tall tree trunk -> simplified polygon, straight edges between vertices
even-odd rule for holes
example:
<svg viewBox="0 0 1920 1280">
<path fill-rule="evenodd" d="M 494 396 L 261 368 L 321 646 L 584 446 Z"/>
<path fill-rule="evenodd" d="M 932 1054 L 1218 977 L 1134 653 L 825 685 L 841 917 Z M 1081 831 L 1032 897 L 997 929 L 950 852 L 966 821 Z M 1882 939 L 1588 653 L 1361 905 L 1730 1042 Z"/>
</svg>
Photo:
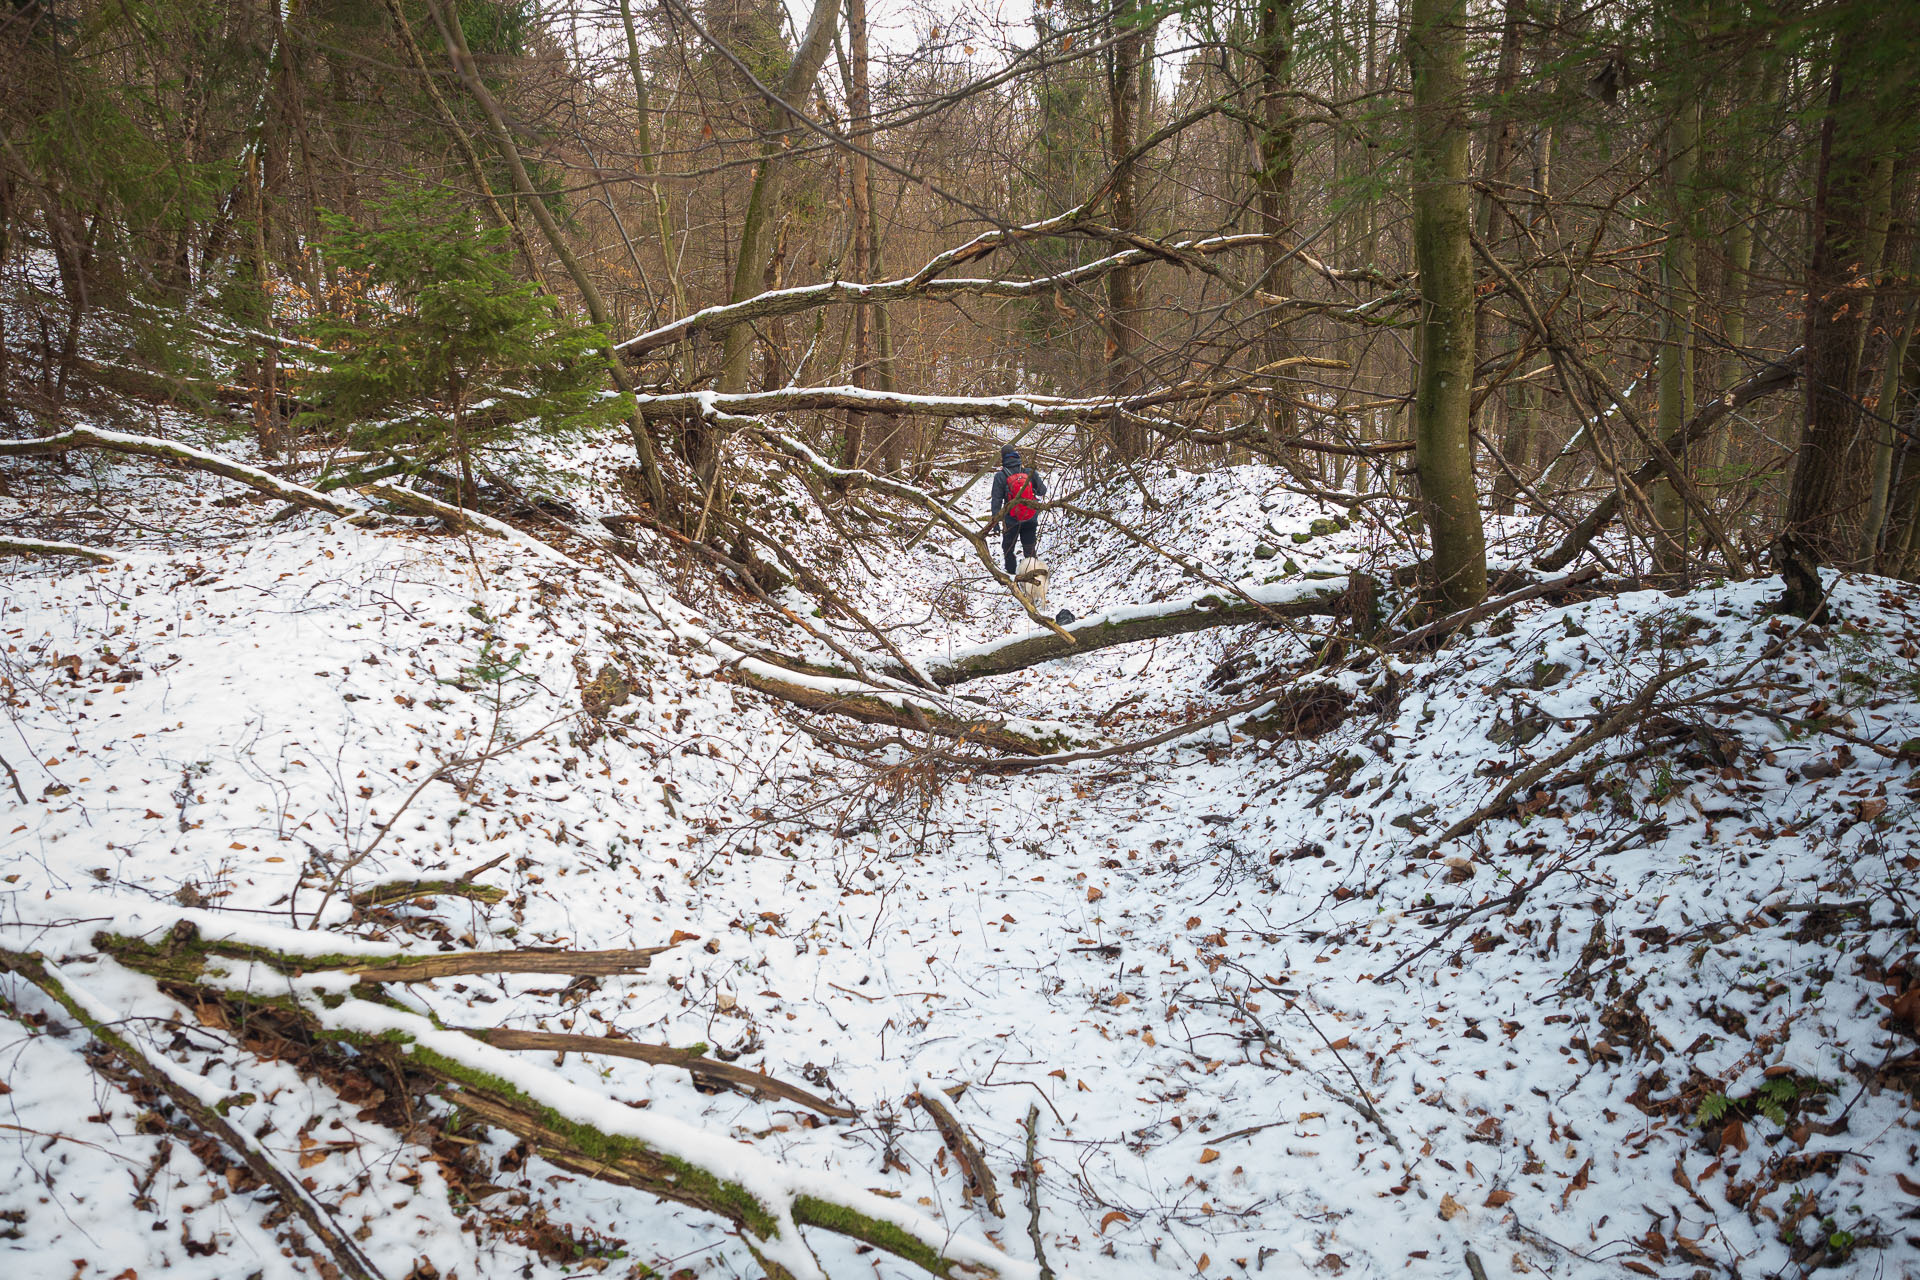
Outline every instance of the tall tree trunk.
<svg viewBox="0 0 1920 1280">
<path fill-rule="evenodd" d="M 1821 127 L 1818 168 L 1814 194 L 1806 308 L 1806 397 L 1803 424 L 1785 514 L 1786 528 L 1803 536 L 1822 563 L 1845 563 L 1855 543 L 1846 536 L 1848 460 L 1861 441 L 1860 417 L 1856 400 L 1865 292 L 1858 271 L 1867 231 L 1873 164 L 1871 127 L 1862 117 L 1865 96 L 1857 68 L 1859 37 L 1849 35 L 1836 46 L 1830 78 L 1827 113 Z"/>
<path fill-rule="evenodd" d="M 675 316 L 686 315 L 688 310 L 683 284 L 676 257 L 671 211 L 658 178 L 658 157 L 652 138 L 650 87 L 641 56 L 630 0 L 619 0 L 629 69 L 634 89 L 637 142 L 642 170 L 646 177 L 653 205 L 655 223 Z"/>
<path fill-rule="evenodd" d="M 1108 80 L 1110 114 L 1109 153 L 1113 169 L 1111 215 L 1114 227 L 1126 233 L 1137 230 L 1139 178 L 1138 165 L 1129 156 L 1137 137 L 1146 14 L 1125 0 L 1115 0 L 1109 23 L 1120 28 L 1109 55 Z M 1107 278 L 1107 332 L 1105 376 L 1107 394 L 1117 397 L 1136 393 L 1142 384 L 1137 338 L 1140 268 L 1129 266 L 1111 272 Z M 1121 458 L 1132 460 L 1144 457 L 1148 447 L 1147 432 L 1138 424 L 1116 413 L 1111 420 L 1112 447 Z"/>
<path fill-rule="evenodd" d="M 1660 264 L 1660 336 L 1656 355 L 1658 404 L 1656 421 L 1659 439 L 1670 438 L 1692 419 L 1694 408 L 1695 317 L 1697 304 L 1696 193 L 1695 175 L 1700 137 L 1700 102 L 1688 74 L 1676 64 L 1669 67 L 1675 92 L 1667 125 L 1666 160 L 1669 218 Z M 1672 482 L 1664 477 L 1649 488 L 1649 501 L 1656 528 L 1654 552 L 1655 572 L 1663 576 L 1684 575 L 1687 556 L 1687 506 Z M 1690 450 L 1679 456 L 1680 465 L 1687 467 Z M 1688 42 L 1676 38 L 1675 47 L 1683 50 Z"/>
<path fill-rule="evenodd" d="M 1505 234 L 1500 205 L 1507 188 L 1518 136 L 1518 123 L 1512 98 L 1518 83 L 1521 63 L 1521 26 L 1525 16 L 1525 0 L 1504 0 L 1498 61 L 1483 148 L 1483 187 L 1478 210 L 1479 236 L 1491 252 L 1498 253 Z M 1513 475 L 1524 466 L 1524 458 L 1515 456 L 1526 452 L 1524 435 L 1513 429 L 1527 425 L 1524 416 L 1509 413 L 1507 431 L 1496 431 L 1496 412 L 1524 390 L 1524 385 L 1485 397 L 1482 439 L 1500 439 L 1500 454 L 1508 465 L 1497 469 L 1491 494 L 1495 510 L 1510 514 L 1517 486 Z M 1494 314 L 1491 308 L 1480 308 L 1476 315 L 1476 351 L 1484 353 L 1493 347 Z M 1512 345 L 1511 326 L 1502 326 L 1503 347 Z"/>
<path fill-rule="evenodd" d="M 1746 141 L 1737 134 L 1731 144 L 1738 152 L 1727 159 L 1734 185 L 1728 223 L 1723 236 L 1727 262 L 1720 307 L 1725 348 L 1721 361 L 1718 384 L 1722 388 L 1734 386 L 1749 372 L 1745 350 L 1756 224 L 1761 215 L 1761 172 Z M 1754 103 L 1769 104 L 1777 98 L 1782 58 L 1762 56 L 1758 47 L 1741 58 L 1738 93 L 1744 93 L 1746 85 L 1759 84 Z M 1709 467 L 1716 473 L 1726 468 L 1733 437 L 1731 418 L 1716 431 L 1705 451 Z"/>
<path fill-rule="evenodd" d="M 1856 559 L 1860 567 L 1881 570 L 1888 561 L 1882 550 L 1892 492 L 1893 476 L 1901 439 L 1899 431 L 1905 369 L 1920 313 L 1920 301 L 1906 300 L 1904 317 L 1885 324 L 1888 340 L 1878 393 L 1874 401 L 1873 450 L 1870 469 L 1868 506 L 1857 549 Z M 1920 276 L 1920 237 L 1916 237 L 1912 270 Z M 1910 462 L 1914 455 L 1910 447 L 1906 453 Z M 1881 307 L 1883 321 L 1888 318 Z"/>
<path fill-rule="evenodd" d="M 775 93 L 782 103 L 769 108 L 758 155 L 758 165 L 739 242 L 729 302 L 738 303 L 763 292 L 773 259 L 777 227 L 782 210 L 786 165 L 784 157 L 797 127 L 797 117 L 830 52 L 841 0 L 817 0 L 803 40 Z M 719 391 L 733 393 L 747 389 L 753 334 L 750 324 L 737 324 L 725 330 Z M 714 442 L 704 430 L 690 440 L 689 459 L 705 477 L 715 462 Z"/>
<path fill-rule="evenodd" d="M 871 109 L 868 79 L 869 56 L 865 0 L 846 0 L 849 52 L 849 99 L 850 133 L 856 147 L 849 155 L 851 238 L 855 281 L 864 284 L 873 278 L 873 232 L 870 165 L 864 150 L 870 145 Z M 853 307 L 852 326 L 853 385 L 864 388 L 871 386 L 872 337 L 871 308 L 864 302 Z M 866 448 L 866 432 L 869 415 L 856 409 L 847 411 L 841 466 L 852 470 L 861 466 Z"/>
<path fill-rule="evenodd" d="M 1254 133 L 1255 167 L 1254 176 L 1260 231 L 1270 239 L 1261 247 L 1263 288 L 1280 297 L 1290 296 L 1293 241 L 1292 191 L 1294 176 L 1294 107 L 1290 95 L 1293 80 L 1294 0 L 1259 0 L 1258 35 L 1255 56 L 1259 70 L 1260 100 L 1255 114 L 1260 124 Z M 1277 395 L 1268 400 L 1267 416 L 1270 431 L 1284 440 L 1298 435 L 1296 415 L 1291 401 Z M 1283 316 L 1265 328 L 1260 348 L 1262 363 L 1275 364 L 1291 354 Z"/>
<path fill-rule="evenodd" d="M 1469 186 L 1469 128 L 1464 101 L 1466 0 L 1410 0 L 1407 46 L 1413 84 L 1413 234 L 1423 302 L 1418 330 L 1419 365 L 1414 406 L 1415 458 L 1423 508 L 1432 536 L 1434 585 L 1448 609 L 1468 608 L 1484 599 L 1487 591 L 1485 539 L 1473 469 L 1469 429 L 1474 365 L 1474 303 Z"/>
</svg>

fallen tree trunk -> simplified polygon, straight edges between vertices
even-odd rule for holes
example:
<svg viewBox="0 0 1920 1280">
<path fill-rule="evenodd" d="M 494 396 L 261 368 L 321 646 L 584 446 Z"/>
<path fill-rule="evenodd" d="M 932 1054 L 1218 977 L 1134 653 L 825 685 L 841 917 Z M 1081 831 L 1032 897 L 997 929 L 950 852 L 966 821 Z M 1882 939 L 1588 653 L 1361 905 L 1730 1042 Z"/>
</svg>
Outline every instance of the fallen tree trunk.
<svg viewBox="0 0 1920 1280">
<path fill-rule="evenodd" d="M 1250 589 L 1244 599 L 1217 589 L 1163 604 L 1119 607 L 1063 626 L 1067 639 L 1050 631 L 1030 632 L 920 661 L 923 672 L 942 687 L 1021 670 L 1047 661 L 1147 639 L 1186 634 L 1220 626 L 1241 625 L 1314 616 L 1338 617 L 1350 613 L 1350 579 L 1340 578 Z"/>
<path fill-rule="evenodd" d="M 843 716 L 863 722 L 929 733 L 1026 756 L 1042 756 L 1093 742 L 1062 723 L 1016 719 L 988 720 L 958 715 L 926 696 L 893 691 L 854 680 L 787 668 L 743 653 L 724 668 L 738 682 L 806 709 Z"/>
<path fill-rule="evenodd" d="M 1158 252 L 1133 247 L 1081 265 L 1057 275 L 1031 279 L 970 278 L 923 278 L 919 275 L 872 283 L 858 283 L 838 280 L 760 293 L 743 301 L 706 307 L 619 343 L 616 349 L 631 358 L 698 334 L 754 320 L 789 316 L 820 307 L 906 300 L 941 300 L 959 296 L 1046 297 L 1056 289 L 1082 286 L 1126 266 L 1165 259 L 1169 253 L 1215 254 L 1266 243 L 1267 236 L 1255 233 L 1174 242 Z"/>
<path fill-rule="evenodd" d="M 783 1098 L 832 1118 L 849 1119 L 860 1114 L 853 1109 L 839 1106 L 808 1091 L 765 1074 L 706 1057 L 700 1050 L 649 1044 L 616 1038 L 506 1029 L 459 1028 L 476 1039 L 504 1050 L 535 1050 L 623 1057 L 653 1064 L 678 1067 L 699 1078 L 728 1085 L 748 1092 Z"/>
<path fill-rule="evenodd" d="M 38 557 L 74 556 L 96 563 L 117 563 L 118 557 L 101 549 L 79 544 L 0 536 L 0 555 L 12 555 Z"/>
<path fill-rule="evenodd" d="M 0 441 L 0 457 L 58 455 L 77 449 L 95 448 L 135 456 L 145 456 L 232 479 L 261 493 L 340 516 L 366 515 L 366 509 L 299 484 L 281 479 L 270 472 L 179 442 L 88 427 L 76 427 L 54 435 L 20 440 Z"/>
<path fill-rule="evenodd" d="M 773 1280 L 822 1280 L 824 1274 L 798 1228 L 825 1229 L 892 1254 L 946 1280 L 1027 1280 L 1035 1269 L 889 1199 L 812 1171 L 788 1171 L 752 1147 L 727 1141 L 685 1122 L 625 1106 L 481 1040 L 383 1000 L 363 998 L 364 986 L 348 991 L 323 967 L 313 934 L 280 930 L 294 950 L 278 953 L 262 943 L 263 929 L 250 925 L 245 943 L 205 938 L 185 921 L 158 943 L 111 933 L 94 935 L 95 949 L 199 1002 L 233 1005 L 255 1020 L 286 1023 L 319 1053 L 338 1043 L 382 1052 L 395 1069 L 429 1083 L 453 1107 L 526 1140 L 544 1159 L 596 1179 L 635 1187 L 661 1198 L 708 1211 L 730 1222 Z M 616 1052 L 601 1040 L 565 1036 L 567 1051 Z M 477 962 L 491 953 L 456 955 L 455 960 Z"/>
</svg>

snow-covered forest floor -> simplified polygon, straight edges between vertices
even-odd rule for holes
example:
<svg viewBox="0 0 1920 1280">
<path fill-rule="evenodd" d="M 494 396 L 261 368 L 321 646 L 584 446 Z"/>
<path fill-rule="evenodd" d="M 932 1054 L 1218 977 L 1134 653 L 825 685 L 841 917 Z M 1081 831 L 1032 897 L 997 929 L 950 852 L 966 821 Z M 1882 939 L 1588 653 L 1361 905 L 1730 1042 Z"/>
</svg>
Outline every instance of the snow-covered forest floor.
<svg viewBox="0 0 1920 1280">
<path fill-rule="evenodd" d="M 1466 1275 L 1469 1249 L 1492 1276 L 1907 1274 L 1920 1267 L 1920 1042 L 1913 890 L 1920 861 L 1920 592 L 1887 579 L 1839 576 L 1825 628 L 1770 612 L 1776 579 L 1528 604 L 1431 652 L 1369 653 L 1331 676 L 1355 699 L 1336 728 L 1296 738 L 1251 715 L 1139 752 L 1007 774 L 938 764 L 917 735 L 802 714 L 739 685 L 700 639 L 831 656 L 680 546 L 639 528 L 631 559 L 579 531 L 626 509 L 609 450 L 560 485 L 576 527 L 528 515 L 515 539 L 292 516 L 209 476 L 96 457 L 5 466 L 9 527 L 65 540 L 111 537 L 123 564 L 0 563 L 0 747 L 21 793 L 0 779 L 1 946 L 44 953 L 129 1037 L 175 1064 L 300 1179 L 387 1276 L 757 1275 L 760 1267 L 717 1218 L 559 1168 L 494 1130 L 426 1128 L 437 1099 L 387 1096 L 380 1064 L 316 1074 L 210 1006 L 186 1007 L 95 950 L 96 933 L 154 936 L 187 919 L 202 935 L 290 950 L 324 946 L 670 948 L 633 976 L 490 975 L 407 985 L 404 998 L 446 1027 L 545 1030 L 690 1046 L 801 1086 L 858 1114 L 827 1118 L 789 1100 L 701 1090 L 682 1071 L 604 1056 L 516 1055 L 598 1097 L 607 1121 L 696 1125 L 713 1160 L 744 1142 L 807 1181 L 830 1178 L 917 1210 L 1063 1276 Z M 222 1152 L 89 1050 L 90 1036 L 30 984 L 0 984 L 0 1271 L 20 1277 L 315 1275 L 282 1247 L 285 1211 Z M 1307 661 L 1329 636 L 1324 618 L 1289 629 L 1232 627 L 1124 646 L 958 687 L 1004 715 L 1060 721 L 1113 742 L 1148 737 L 1247 698 Z M 1146 478 L 1157 510 L 1129 483 L 1074 497 L 1229 581 L 1390 569 L 1415 558 L 1395 529 L 1294 495 L 1258 465 L 1181 475 L 1159 465 Z M 929 658 L 1031 626 L 956 538 L 876 498 L 854 541 L 770 470 L 762 523 L 913 656 Z M 1081 614 L 1186 595 L 1205 584 L 1111 526 L 1048 516 L 1054 602 Z M 1683 666 L 1627 724 L 1553 767 L 1510 808 L 1444 837 L 1512 782 Z M 996 1217 L 913 1095 L 942 1089 L 999 1183 Z M 813 1232 L 827 1275 L 915 1275 L 904 1262 Z M 867 633 L 794 586 L 779 598 L 852 650 L 877 652 Z M 380 884 L 461 879 L 499 890 L 380 902 Z"/>
</svg>

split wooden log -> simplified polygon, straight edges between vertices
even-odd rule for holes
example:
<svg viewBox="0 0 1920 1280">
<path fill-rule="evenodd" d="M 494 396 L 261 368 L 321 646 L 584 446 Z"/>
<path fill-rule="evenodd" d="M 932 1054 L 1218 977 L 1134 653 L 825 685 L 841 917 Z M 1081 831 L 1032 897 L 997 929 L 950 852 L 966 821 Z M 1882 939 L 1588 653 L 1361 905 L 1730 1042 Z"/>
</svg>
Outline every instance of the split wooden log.
<svg viewBox="0 0 1920 1280">
<path fill-rule="evenodd" d="M 1005 1214 L 993 1174 L 984 1157 L 938 1090 L 917 1089 L 908 1101 L 926 1111 L 960 1166 L 971 1192 L 984 1198 L 990 1211 L 995 1217 L 1004 1218 Z"/>
<path fill-rule="evenodd" d="M 713 1213 L 732 1224 L 772 1280 L 821 1280 L 823 1273 L 799 1231 L 803 1226 L 827 1230 L 892 1254 L 944 1280 L 1035 1280 L 1036 1270 L 983 1242 L 960 1236 L 902 1204 L 813 1172 L 790 1172 L 751 1147 L 726 1141 L 682 1121 L 617 1105 L 597 1093 L 460 1031 L 449 1030 L 410 1010 L 344 993 L 326 973 L 299 977 L 317 958 L 298 954 L 278 955 L 260 945 L 203 940 L 190 928 L 176 930 L 159 944 L 104 934 L 94 938 L 99 950 L 173 988 L 185 988 L 195 999 L 237 1004 L 263 1017 L 291 1019 L 320 1050 L 333 1043 L 388 1050 L 399 1070 L 432 1083 L 455 1108 L 525 1139 L 543 1157 L 565 1168 Z M 229 965 L 220 948 L 246 954 Z"/>
<path fill-rule="evenodd" d="M 127 964 L 161 979 L 196 982 L 210 958 L 267 964 L 292 976 L 328 972 L 347 973 L 364 982 L 417 982 L 449 977 L 507 973 L 600 977 L 637 973 L 649 967 L 652 958 L 671 949 L 667 946 L 629 949 L 581 950 L 537 948 L 373 955 L 346 953 L 305 954 L 276 951 L 251 944 L 202 939 L 193 925 L 182 921 L 160 943 L 105 933 L 94 936 L 94 945 Z"/>
<path fill-rule="evenodd" d="M 856 1110 L 838 1105 L 797 1086 L 768 1075 L 708 1057 L 698 1050 L 612 1038 L 496 1028 L 490 1029 L 465 1028 L 465 1033 L 495 1047 L 512 1050 L 533 1050 L 614 1056 L 683 1069 L 696 1078 L 724 1084 L 746 1092 L 785 1099 L 833 1119 L 852 1119 L 859 1114 Z"/>
<path fill-rule="evenodd" d="M 71 556 L 102 564 L 118 563 L 119 557 L 99 548 L 79 544 L 0 536 L 0 555 L 11 555 L 37 557 Z"/>
<path fill-rule="evenodd" d="M 227 1120 L 205 1097 L 204 1081 L 190 1080 L 185 1070 L 140 1050 L 128 1036 L 115 1028 L 119 1018 L 72 983 L 56 964 L 34 954 L 0 949 L 0 967 L 33 983 L 85 1027 L 96 1040 L 173 1102 L 193 1123 L 228 1148 L 263 1183 L 273 1188 L 281 1203 L 298 1216 L 321 1243 L 326 1257 L 315 1259 L 324 1265 L 328 1260 L 351 1280 L 381 1280 L 379 1271 L 313 1195 L 287 1170 L 257 1138 Z"/>
</svg>

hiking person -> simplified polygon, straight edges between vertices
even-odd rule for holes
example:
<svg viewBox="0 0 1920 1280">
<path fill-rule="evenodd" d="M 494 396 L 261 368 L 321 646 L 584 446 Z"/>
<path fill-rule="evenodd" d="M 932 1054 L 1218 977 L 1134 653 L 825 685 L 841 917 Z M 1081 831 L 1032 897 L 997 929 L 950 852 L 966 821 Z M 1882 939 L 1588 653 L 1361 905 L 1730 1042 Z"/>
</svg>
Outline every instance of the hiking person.
<svg viewBox="0 0 1920 1280">
<path fill-rule="evenodd" d="M 1019 452 L 1012 447 L 1003 449 L 1000 468 L 993 478 L 991 497 L 993 520 L 987 531 L 989 536 L 997 530 L 1001 533 L 1005 571 L 1010 576 L 1016 572 L 1015 546 L 1017 540 L 1026 558 L 1036 556 L 1038 510 L 1035 502 L 1047 493 L 1047 485 L 1038 472 L 1023 466 Z"/>
</svg>

